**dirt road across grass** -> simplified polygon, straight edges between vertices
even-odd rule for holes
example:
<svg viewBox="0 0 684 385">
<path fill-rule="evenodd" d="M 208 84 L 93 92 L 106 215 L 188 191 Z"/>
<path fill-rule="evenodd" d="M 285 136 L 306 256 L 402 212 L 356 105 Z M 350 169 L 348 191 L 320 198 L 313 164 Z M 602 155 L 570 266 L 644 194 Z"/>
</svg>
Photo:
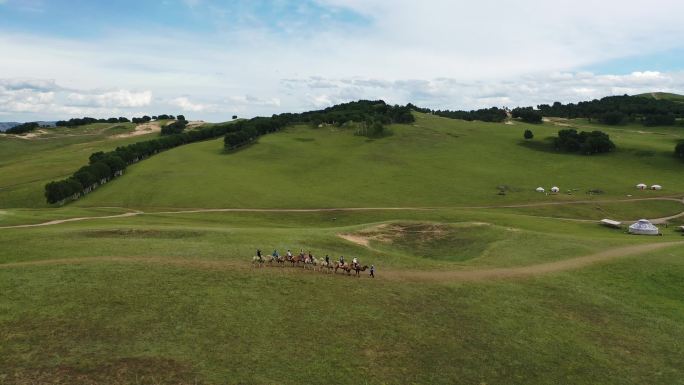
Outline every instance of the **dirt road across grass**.
<svg viewBox="0 0 684 385">
<path fill-rule="evenodd" d="M 574 270 L 593 265 L 631 256 L 641 255 L 667 248 L 684 245 L 684 242 L 661 242 L 651 244 L 635 245 L 611 249 L 589 255 L 552 262 L 517 267 L 476 269 L 472 270 L 448 270 L 436 271 L 414 270 L 383 270 L 378 273 L 378 279 L 411 282 L 482 282 L 506 279 L 521 279 Z M 218 270 L 261 270 L 253 268 L 248 260 L 242 261 L 203 260 L 171 257 L 97 257 L 69 258 L 10 263 L 0 264 L 0 269 L 7 269 L 42 266 L 71 265 L 98 263 L 137 263 L 195 269 Z M 301 268 L 283 267 L 275 266 L 267 269 L 288 274 L 323 274 Z M 336 275 L 341 277 L 347 274 L 342 273 Z"/>
<path fill-rule="evenodd" d="M 244 208 L 184 209 L 170 211 L 148 212 L 136 210 L 121 214 L 105 216 L 80 217 L 55 220 L 34 224 L 0 226 L 0 229 L 27 228 L 57 225 L 65 223 L 89 220 L 122 218 L 148 214 L 162 214 L 171 215 L 180 214 L 234 212 L 275 213 L 295 213 L 373 211 L 432 211 L 448 209 L 460 209 L 467 210 L 509 208 L 518 208 L 552 206 L 594 203 L 624 203 L 646 201 L 674 201 L 684 204 L 684 198 L 678 197 L 658 197 L 654 198 L 622 199 L 614 200 L 593 200 L 558 202 L 549 202 L 525 204 L 486 206 L 448 207 L 375 207 L 343 208 L 322 208 L 300 209 L 254 209 Z M 650 219 L 653 223 L 660 224 L 672 219 L 684 217 L 684 211 L 668 217 Z M 550 218 L 563 220 L 564 218 Z"/>
</svg>

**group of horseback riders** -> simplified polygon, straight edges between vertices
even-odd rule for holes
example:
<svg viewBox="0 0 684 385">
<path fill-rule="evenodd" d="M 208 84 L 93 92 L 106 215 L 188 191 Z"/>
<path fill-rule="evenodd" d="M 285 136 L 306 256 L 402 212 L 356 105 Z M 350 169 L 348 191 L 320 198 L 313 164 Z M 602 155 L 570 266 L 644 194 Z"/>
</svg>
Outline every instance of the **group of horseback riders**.
<svg viewBox="0 0 684 385">
<path fill-rule="evenodd" d="M 300 252 L 297 259 L 292 253 L 291 250 L 288 249 L 283 259 L 277 250 L 278 249 L 274 249 L 272 254 L 270 260 L 281 261 L 298 262 L 302 262 L 306 264 L 317 264 L 318 262 L 311 252 L 305 253 L 303 249 Z M 354 257 L 350 264 L 346 262 L 344 256 L 340 256 L 335 269 L 340 268 L 347 271 L 354 270 L 358 272 L 359 270 L 364 271 L 367 267 L 361 268 L 358 258 Z M 320 263 L 323 266 L 331 268 L 333 267 L 333 263 L 329 255 L 326 254 L 324 258 Z M 265 260 L 261 250 L 257 248 L 255 260 L 260 263 L 264 263 Z M 370 265 L 370 277 L 375 278 L 375 269 L 374 265 Z"/>
</svg>

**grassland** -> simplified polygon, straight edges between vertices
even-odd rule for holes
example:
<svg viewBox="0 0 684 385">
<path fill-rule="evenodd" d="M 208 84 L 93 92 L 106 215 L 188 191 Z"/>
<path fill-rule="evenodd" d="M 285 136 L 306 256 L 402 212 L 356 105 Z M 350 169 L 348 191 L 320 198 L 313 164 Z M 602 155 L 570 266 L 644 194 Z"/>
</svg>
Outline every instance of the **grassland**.
<svg viewBox="0 0 684 385">
<path fill-rule="evenodd" d="M 608 156 L 587 157 L 553 152 L 546 138 L 553 136 L 565 121 L 536 126 L 491 124 L 451 120 L 428 115 L 419 115 L 415 126 L 393 126 L 394 136 L 376 141 L 354 136 L 352 132 L 329 128 L 294 127 L 276 135 L 263 136 L 256 145 L 229 155 L 224 154 L 220 140 L 197 143 L 164 153 L 131 168 L 126 183 L 115 183 L 78 202 L 78 206 L 123 206 L 141 208 L 314 208 L 337 207 L 447 207 L 593 199 L 585 192 L 595 188 L 606 192 L 601 198 L 650 197 L 684 193 L 684 180 L 680 177 L 682 166 L 672 155 L 676 141 L 684 137 L 684 131 L 674 128 L 648 129 L 631 125 L 617 129 L 603 128 L 618 143 L 619 151 Z M 539 186 L 550 188 L 554 184 L 573 195 L 543 196 L 533 192 Z M 662 184 L 666 188 L 659 193 L 635 191 L 634 185 L 642 183 Z M 539 139 L 529 142 L 522 141 L 522 131 L 531 128 Z M 580 129 L 596 129 L 594 125 L 582 121 L 573 123 Z M 499 197 L 497 186 L 507 186 L 507 195 Z"/>
<path fill-rule="evenodd" d="M 46 209 L 36 195 L 0 192 L 0 322 L 0 384 L 62 383 L 77 384 L 360 384 L 684 384 L 684 238 L 670 226 L 662 237 L 642 238 L 596 225 L 596 220 L 606 216 L 621 220 L 664 217 L 684 211 L 681 201 L 640 199 L 684 196 L 683 165 L 668 153 L 683 133 L 676 128 L 602 127 L 617 142 L 619 152 L 595 158 L 551 152 L 545 140 L 561 127 L 597 128 L 590 122 L 557 120 L 540 126 L 469 123 L 419 114 L 414 126 L 394 126 L 392 137 L 369 141 L 342 129 L 298 127 L 260 138 L 259 143 L 234 153 L 224 153 L 219 140 L 197 143 L 166 151 L 129 168 L 125 176 L 72 205 Z M 265 252 L 308 249 L 316 255 L 355 257 L 378 268 L 376 279 L 332 275 L 301 268 L 253 268 L 249 262 L 257 247 Z M 31 161 L 58 159 L 80 164 L 92 149 L 110 146 L 119 140 L 103 138 L 78 144 L 59 137 Z M 32 172 L 44 179 L 55 172 L 28 170 L 15 163 L 2 163 L 4 169 L 21 177 Z M 564 193 L 550 196 L 533 192 L 537 186 L 559 185 Z M 638 182 L 663 184 L 665 191 L 635 191 Z M 71 218 L 91 219 L 31 227 L 11 227 Z M 525 128 L 532 128 L 536 139 L 531 143 L 521 141 Z M 83 158 L 72 150 L 80 144 L 89 148 Z M 588 189 L 604 190 L 600 195 L 586 195 Z"/>
<path fill-rule="evenodd" d="M 38 208 L 47 207 L 43 194 L 46 183 L 69 175 L 88 162 L 88 157 L 94 152 L 112 150 L 119 146 L 150 138 L 159 134 L 153 133 L 137 136 L 127 136 L 135 130 L 135 125 L 131 123 L 119 123 L 115 124 L 98 123 L 74 128 L 60 128 L 44 129 L 45 133 L 35 137 L 27 139 L 9 135 L 0 135 L 0 208 Z"/>
</svg>

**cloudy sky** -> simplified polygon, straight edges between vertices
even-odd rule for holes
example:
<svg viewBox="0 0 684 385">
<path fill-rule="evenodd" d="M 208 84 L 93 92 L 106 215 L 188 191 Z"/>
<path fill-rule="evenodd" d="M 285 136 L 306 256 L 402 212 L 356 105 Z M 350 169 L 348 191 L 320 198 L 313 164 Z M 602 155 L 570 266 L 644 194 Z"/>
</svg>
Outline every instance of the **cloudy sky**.
<svg viewBox="0 0 684 385">
<path fill-rule="evenodd" d="M 432 108 L 473 108 L 576 101 L 617 94 L 663 91 L 684 93 L 684 0 L 652 0 L 648 2 L 629 2 L 614 0 L 475 0 L 231 0 L 125 0 L 104 2 L 85 0 L 0 0 L 0 121 L 53 120 L 85 115 L 99 117 L 185 113 L 188 118 L 222 122 L 234 114 L 245 117 L 318 108 L 349 100 L 381 98 L 391 103 L 411 103 Z"/>
</svg>

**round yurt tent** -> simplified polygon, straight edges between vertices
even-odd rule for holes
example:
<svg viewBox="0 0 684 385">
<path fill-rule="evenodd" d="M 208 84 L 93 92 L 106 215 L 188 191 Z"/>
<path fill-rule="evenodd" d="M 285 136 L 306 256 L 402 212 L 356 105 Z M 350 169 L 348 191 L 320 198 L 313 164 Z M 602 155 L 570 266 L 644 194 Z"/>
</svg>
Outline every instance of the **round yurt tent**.
<svg viewBox="0 0 684 385">
<path fill-rule="evenodd" d="M 629 233 L 637 235 L 659 235 L 659 229 L 655 226 L 649 221 L 645 219 L 642 219 L 629 226 Z"/>
<path fill-rule="evenodd" d="M 637 189 L 644 190 L 647 188 L 647 185 L 642 183 L 638 184 L 636 186 Z"/>
<path fill-rule="evenodd" d="M 554 187 L 551 188 L 551 192 L 556 193 L 558 193 L 560 191 L 559 187 L 554 186 Z"/>
<path fill-rule="evenodd" d="M 656 185 L 652 185 L 651 188 L 653 190 L 662 190 L 662 186 L 655 184 Z"/>
<path fill-rule="evenodd" d="M 536 190 L 536 192 L 542 193 L 546 191 L 545 190 L 543 187 L 538 187 Z"/>
</svg>

